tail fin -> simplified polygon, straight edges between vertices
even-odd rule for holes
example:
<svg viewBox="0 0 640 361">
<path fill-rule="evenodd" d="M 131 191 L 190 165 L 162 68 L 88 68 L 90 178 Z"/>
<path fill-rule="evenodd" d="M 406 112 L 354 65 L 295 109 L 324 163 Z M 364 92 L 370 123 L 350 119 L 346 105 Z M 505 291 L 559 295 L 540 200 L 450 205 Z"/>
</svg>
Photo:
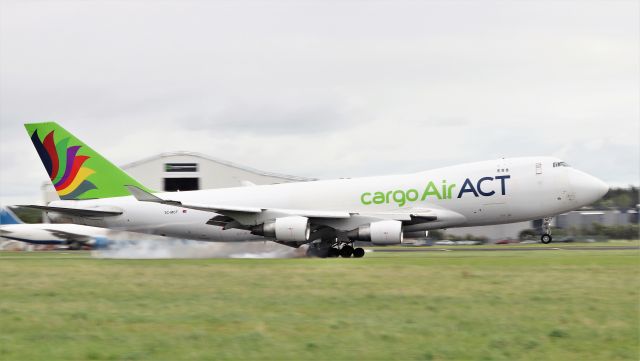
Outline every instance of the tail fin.
<svg viewBox="0 0 640 361">
<path fill-rule="evenodd" d="M 60 198 L 66 200 L 75 200 L 118 197 L 130 195 L 124 185 L 134 185 L 143 189 L 148 189 L 96 152 L 55 122 L 25 124 L 25 127 Z"/>
<path fill-rule="evenodd" d="M 6 207 L 0 207 L 0 225 L 13 224 L 19 224 L 23 223 L 13 212 L 10 208 Z"/>
</svg>

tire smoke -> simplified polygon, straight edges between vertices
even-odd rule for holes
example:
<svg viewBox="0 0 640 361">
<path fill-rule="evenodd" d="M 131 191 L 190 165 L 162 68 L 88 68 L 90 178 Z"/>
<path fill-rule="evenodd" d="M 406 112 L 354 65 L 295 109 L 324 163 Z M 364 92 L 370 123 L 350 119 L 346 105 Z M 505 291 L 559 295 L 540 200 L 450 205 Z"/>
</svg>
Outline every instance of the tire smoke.
<svg viewBox="0 0 640 361">
<path fill-rule="evenodd" d="M 201 258 L 293 258 L 306 257 L 306 245 L 296 249 L 269 241 L 259 241 L 228 243 L 195 241 L 191 240 L 168 239 L 164 238 L 152 239 L 145 237 L 145 239 L 133 240 L 116 240 L 111 242 L 108 248 L 91 251 L 92 257 L 98 258 L 121 259 L 152 259 Z"/>
</svg>

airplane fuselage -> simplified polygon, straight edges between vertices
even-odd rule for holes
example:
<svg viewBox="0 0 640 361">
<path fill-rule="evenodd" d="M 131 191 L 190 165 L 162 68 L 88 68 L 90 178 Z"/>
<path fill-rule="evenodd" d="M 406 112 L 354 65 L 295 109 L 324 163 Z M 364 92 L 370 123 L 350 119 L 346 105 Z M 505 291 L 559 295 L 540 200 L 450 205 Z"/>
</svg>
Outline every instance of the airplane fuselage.
<svg viewBox="0 0 640 361">
<path fill-rule="evenodd" d="M 299 211 L 309 209 L 321 211 L 339 211 L 353 214 L 347 219 L 328 219 L 323 223 L 338 230 L 347 231 L 368 223 L 387 214 L 391 220 L 396 214 L 426 210 L 436 217 L 434 221 L 408 226 L 406 230 L 419 231 L 431 229 L 502 224 L 537 219 L 566 212 L 594 202 L 605 194 L 608 188 L 602 181 L 568 166 L 560 160 L 552 157 L 531 157 L 493 160 L 460 165 L 403 175 L 356 178 L 180 192 L 156 193 L 159 198 L 190 204 L 208 204 L 256 207 L 267 211 L 271 209 Z M 224 230 L 219 226 L 206 223 L 217 214 L 211 212 L 184 208 L 177 206 L 139 201 L 130 196 L 76 201 L 53 201 L 50 206 L 79 208 L 112 207 L 122 210 L 122 215 L 101 218 L 71 217 L 74 223 L 190 239 L 230 242 L 263 239 L 241 229 Z"/>
<path fill-rule="evenodd" d="M 32 224 L 23 223 L 17 224 L 0 225 L 0 237 L 4 238 L 33 244 L 52 245 L 61 245 L 73 242 L 73 240 L 67 237 L 63 237 L 57 234 L 59 232 L 65 234 L 72 234 L 89 239 L 104 239 L 107 235 L 109 231 L 103 228 L 92 227 L 84 225 L 74 224 L 52 224 L 48 223 Z"/>
</svg>

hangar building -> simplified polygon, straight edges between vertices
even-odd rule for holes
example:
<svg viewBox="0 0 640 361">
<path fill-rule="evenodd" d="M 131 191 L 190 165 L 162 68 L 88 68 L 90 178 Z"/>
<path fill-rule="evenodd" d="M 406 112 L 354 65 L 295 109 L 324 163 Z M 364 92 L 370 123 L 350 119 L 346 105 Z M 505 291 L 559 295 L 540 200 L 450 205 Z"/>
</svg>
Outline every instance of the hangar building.
<svg viewBox="0 0 640 361">
<path fill-rule="evenodd" d="M 233 187 L 254 184 L 258 185 L 316 180 L 314 179 L 267 172 L 221 160 L 198 153 L 182 151 L 163 153 L 121 166 L 127 173 L 144 185 L 152 189 L 160 191 L 179 191 Z M 51 201 L 59 199 L 53 187 L 50 182 L 45 182 L 42 187 L 45 204 Z"/>
</svg>

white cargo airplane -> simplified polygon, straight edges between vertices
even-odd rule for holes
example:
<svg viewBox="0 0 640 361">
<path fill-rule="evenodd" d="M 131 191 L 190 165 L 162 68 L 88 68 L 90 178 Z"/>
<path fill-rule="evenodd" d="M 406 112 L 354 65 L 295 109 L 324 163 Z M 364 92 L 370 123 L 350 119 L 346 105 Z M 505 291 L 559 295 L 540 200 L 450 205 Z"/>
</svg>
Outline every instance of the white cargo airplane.
<svg viewBox="0 0 640 361">
<path fill-rule="evenodd" d="M 560 159 L 548 157 L 509 158 L 465 164 L 403 175 L 358 178 L 166 193 L 159 193 L 148 189 L 94 151 L 57 124 L 49 122 L 26 124 L 26 128 L 61 199 L 46 206 L 30 206 L 50 212 L 52 218 L 69 218 L 73 223 L 197 240 L 228 242 L 267 239 L 295 247 L 309 243 L 311 253 L 322 256 L 335 255 L 362 257 L 365 250 L 352 247 L 354 240 L 382 245 L 403 243 L 403 237 L 424 237 L 427 231 L 433 229 L 501 224 L 544 218 L 543 244 L 551 242 L 549 222 L 552 216 L 582 207 L 600 199 L 609 189 L 608 185 L 592 176 L 571 167 Z"/>
<path fill-rule="evenodd" d="M 112 242 L 108 237 L 109 230 L 102 228 L 73 224 L 52 224 L 48 223 L 30 224 L 24 223 L 8 208 L 0 207 L 0 237 L 16 241 L 39 245 L 50 245 L 63 246 L 69 249 L 80 249 L 84 248 L 97 249 L 107 248 Z"/>
</svg>

